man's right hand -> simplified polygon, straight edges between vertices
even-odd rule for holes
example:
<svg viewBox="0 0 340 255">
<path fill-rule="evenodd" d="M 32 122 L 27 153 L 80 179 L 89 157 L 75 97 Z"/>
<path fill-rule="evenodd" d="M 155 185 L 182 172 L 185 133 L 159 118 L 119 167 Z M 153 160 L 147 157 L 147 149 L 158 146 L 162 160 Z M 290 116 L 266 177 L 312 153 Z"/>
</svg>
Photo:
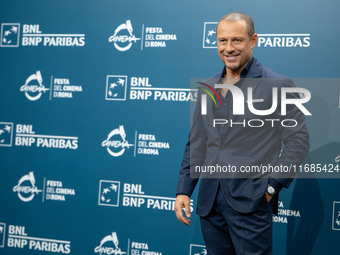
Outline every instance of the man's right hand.
<svg viewBox="0 0 340 255">
<path fill-rule="evenodd" d="M 188 226 L 190 226 L 191 219 L 187 219 L 191 217 L 190 206 L 190 197 L 186 195 L 177 195 L 175 203 L 175 207 L 174 207 L 176 215 L 179 221 Z M 185 212 L 186 218 L 183 213 L 183 208 L 185 209 Z"/>
</svg>

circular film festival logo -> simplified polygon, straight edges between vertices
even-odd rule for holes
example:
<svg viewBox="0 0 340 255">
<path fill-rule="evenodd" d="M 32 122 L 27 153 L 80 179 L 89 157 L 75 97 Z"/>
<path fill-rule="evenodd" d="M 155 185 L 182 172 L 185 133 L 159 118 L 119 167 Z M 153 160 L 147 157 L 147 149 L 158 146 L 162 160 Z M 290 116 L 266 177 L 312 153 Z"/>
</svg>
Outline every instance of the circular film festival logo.
<svg viewBox="0 0 340 255">
<path fill-rule="evenodd" d="M 133 41 L 136 44 L 137 40 L 141 40 L 140 38 L 136 38 L 133 34 L 133 28 L 130 20 L 128 20 L 124 23 L 118 26 L 115 31 L 113 35 L 109 37 L 109 42 L 113 42 L 114 45 L 117 50 L 122 51 L 126 51 L 130 49 L 132 45 Z"/>
<path fill-rule="evenodd" d="M 24 202 L 28 202 L 32 200 L 36 194 L 37 194 L 43 190 L 39 190 L 35 185 L 35 178 L 33 172 L 29 172 L 29 174 L 23 176 L 19 181 L 17 185 L 13 188 L 13 192 L 17 192 L 18 197 Z"/>
<path fill-rule="evenodd" d="M 20 90 L 21 92 L 25 92 L 25 95 L 29 100 L 34 101 L 38 100 L 41 96 L 43 92 L 44 93 L 49 90 L 47 87 L 46 89 L 42 83 L 43 81 L 40 70 L 39 72 L 38 70 L 36 73 L 29 76 L 26 80 L 25 84 L 21 86 Z M 38 84 L 35 83 L 37 82 Z"/>
<path fill-rule="evenodd" d="M 121 156 L 124 152 L 125 152 L 126 148 L 131 148 L 129 147 L 134 145 L 133 144 L 129 144 L 127 140 L 126 139 L 126 134 L 123 125 L 121 125 L 117 128 L 111 131 L 108 136 L 107 139 L 102 142 L 102 147 L 106 147 L 109 154 L 115 157 Z"/>
<path fill-rule="evenodd" d="M 126 252 L 122 252 L 120 248 L 118 246 L 119 243 L 118 238 L 116 232 L 113 232 L 112 235 L 108 235 L 104 237 L 101 241 L 99 246 L 98 246 L 94 249 L 95 253 L 104 254 L 112 254 L 116 255 L 127 254 Z M 111 244 L 111 246 L 112 246 L 111 242 L 112 244 L 113 242 L 113 247 L 112 247 L 108 246 Z M 103 245 L 106 244 L 106 246 Z"/>
</svg>

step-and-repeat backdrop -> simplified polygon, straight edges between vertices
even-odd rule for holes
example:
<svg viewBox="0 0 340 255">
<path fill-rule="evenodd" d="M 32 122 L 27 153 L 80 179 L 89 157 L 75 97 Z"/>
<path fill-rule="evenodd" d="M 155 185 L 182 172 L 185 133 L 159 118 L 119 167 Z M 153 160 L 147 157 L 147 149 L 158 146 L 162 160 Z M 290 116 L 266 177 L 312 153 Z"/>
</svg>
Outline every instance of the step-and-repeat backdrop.
<svg viewBox="0 0 340 255">
<path fill-rule="evenodd" d="M 339 118 L 340 65 L 339 34 L 339 2 L 330 0 L 324 1 L 232 1 L 115 1 L 111 0 L 89 1 L 44 1 L 2 0 L 0 4 L 1 41 L 0 50 L 0 254 L 72 254 L 191 255 L 206 254 L 198 216 L 193 214 L 191 227 L 187 227 L 178 222 L 173 211 L 178 173 L 190 126 L 190 102 L 196 101 L 197 91 L 190 89 L 190 78 L 195 77 L 210 77 L 224 68 L 216 49 L 216 24 L 221 17 L 232 11 L 242 11 L 253 17 L 259 38 L 254 54 L 262 63 L 292 78 L 305 78 L 303 87 L 311 91 L 312 99 L 305 105 L 313 115 L 307 117 L 311 140 L 311 149 L 306 161 L 311 172 L 325 171 L 334 173 L 327 178 L 297 178 L 288 190 L 283 190 L 280 195 L 278 216 L 274 216 L 274 254 L 338 254 L 340 233 L 340 180 L 335 177 L 339 170 L 340 153 Z M 196 210 L 197 190 L 191 199 L 191 210 Z"/>
</svg>

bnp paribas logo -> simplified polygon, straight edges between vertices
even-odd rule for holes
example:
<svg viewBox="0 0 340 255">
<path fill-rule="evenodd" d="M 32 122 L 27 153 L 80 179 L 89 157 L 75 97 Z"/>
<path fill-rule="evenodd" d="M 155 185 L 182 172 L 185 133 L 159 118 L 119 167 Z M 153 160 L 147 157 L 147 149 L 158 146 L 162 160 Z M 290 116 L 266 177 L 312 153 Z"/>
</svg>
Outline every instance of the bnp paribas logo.
<svg viewBox="0 0 340 255">
<path fill-rule="evenodd" d="M 262 48 L 307 48 L 311 46 L 311 33 L 258 33 L 257 47 Z M 218 22 L 204 22 L 203 35 L 203 48 L 217 48 L 216 29 Z"/>
<path fill-rule="evenodd" d="M 7 122 L 0 122 L 0 146 L 5 146 L 10 147 L 12 146 L 13 132 L 13 123 Z"/>
<path fill-rule="evenodd" d="M 207 255 L 207 251 L 206 246 L 202 245 L 192 244 L 190 244 L 190 250 L 189 255 Z"/>
<path fill-rule="evenodd" d="M 127 84 L 127 76 L 123 75 L 107 75 L 106 84 L 106 97 L 105 95 L 106 100 L 111 100 L 124 101 L 126 100 Z"/>
<path fill-rule="evenodd" d="M 5 244 L 5 238 L 6 224 L 4 223 L 0 223 L 0 248 L 3 248 Z"/>
<path fill-rule="evenodd" d="M 334 201 L 333 203 L 333 207 L 332 228 L 333 230 L 337 230 L 340 231 L 340 201 Z"/>
<path fill-rule="evenodd" d="M 104 206 L 108 206 L 117 207 L 119 206 L 120 183 L 119 181 L 101 180 L 100 179 L 99 188 L 98 201 L 98 205 Z"/>
<path fill-rule="evenodd" d="M 3 47 L 17 47 L 19 46 L 19 42 L 20 24 L 18 23 L 2 23 L 1 26 L 1 37 L 0 46 Z"/>
<path fill-rule="evenodd" d="M 203 48 L 217 48 L 216 29 L 218 22 L 206 22 L 204 23 L 203 42 Z"/>
</svg>

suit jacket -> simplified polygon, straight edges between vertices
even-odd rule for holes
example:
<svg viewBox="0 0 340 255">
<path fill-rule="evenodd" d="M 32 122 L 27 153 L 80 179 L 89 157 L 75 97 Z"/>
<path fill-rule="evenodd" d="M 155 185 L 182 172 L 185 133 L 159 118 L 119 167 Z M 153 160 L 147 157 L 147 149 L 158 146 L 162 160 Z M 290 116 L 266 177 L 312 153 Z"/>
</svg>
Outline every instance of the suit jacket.
<svg viewBox="0 0 340 255">
<path fill-rule="evenodd" d="M 293 166 L 301 163 L 309 151 L 309 135 L 307 131 L 304 114 L 293 104 L 287 106 L 286 116 L 281 115 L 281 87 L 295 87 L 291 80 L 267 67 L 254 58 L 252 63 L 240 87 L 245 97 L 244 115 L 233 115 L 229 117 L 235 123 L 246 123 L 245 127 L 239 124 L 231 126 L 230 121 L 225 125 L 226 130 L 222 136 L 217 128 L 213 126 L 214 112 L 214 107 L 220 107 L 220 105 L 215 105 L 211 97 L 207 96 L 207 115 L 201 115 L 201 94 L 206 92 L 199 91 L 191 128 L 188 141 L 186 145 L 178 179 L 177 194 L 191 195 L 199 179 L 201 179 L 200 183 L 197 206 L 197 215 L 206 216 L 213 206 L 219 184 L 228 203 L 236 210 L 243 213 L 248 213 L 256 210 L 263 202 L 268 183 L 275 183 L 278 190 L 282 187 L 288 188 L 295 175 Z M 195 166 L 215 166 L 217 165 L 234 166 L 239 170 L 243 166 L 258 166 L 263 165 L 278 166 L 287 166 L 290 171 L 278 174 L 270 173 L 248 173 L 241 176 L 233 173 L 228 173 L 221 176 L 204 173 L 199 176 L 195 170 Z M 263 110 L 270 109 L 273 101 L 272 88 L 278 88 L 278 104 L 276 110 L 268 116 L 258 116 L 249 111 L 247 104 L 247 92 L 250 86 L 253 90 L 253 99 L 263 99 L 263 101 L 253 101 L 254 108 Z M 222 72 L 204 82 L 213 87 L 221 81 Z M 294 119 L 298 124 L 294 127 L 283 127 L 280 122 L 286 119 Z M 265 124 L 261 127 L 250 127 L 247 122 L 253 119 L 262 120 Z M 291 93 L 288 98 L 299 98 L 298 93 Z M 259 121 L 253 121 L 251 125 L 259 125 Z M 275 122 L 266 121 L 266 119 L 275 119 Z M 274 203 L 274 212 L 278 210 Z M 275 195 L 275 203 L 279 197 Z"/>
</svg>

